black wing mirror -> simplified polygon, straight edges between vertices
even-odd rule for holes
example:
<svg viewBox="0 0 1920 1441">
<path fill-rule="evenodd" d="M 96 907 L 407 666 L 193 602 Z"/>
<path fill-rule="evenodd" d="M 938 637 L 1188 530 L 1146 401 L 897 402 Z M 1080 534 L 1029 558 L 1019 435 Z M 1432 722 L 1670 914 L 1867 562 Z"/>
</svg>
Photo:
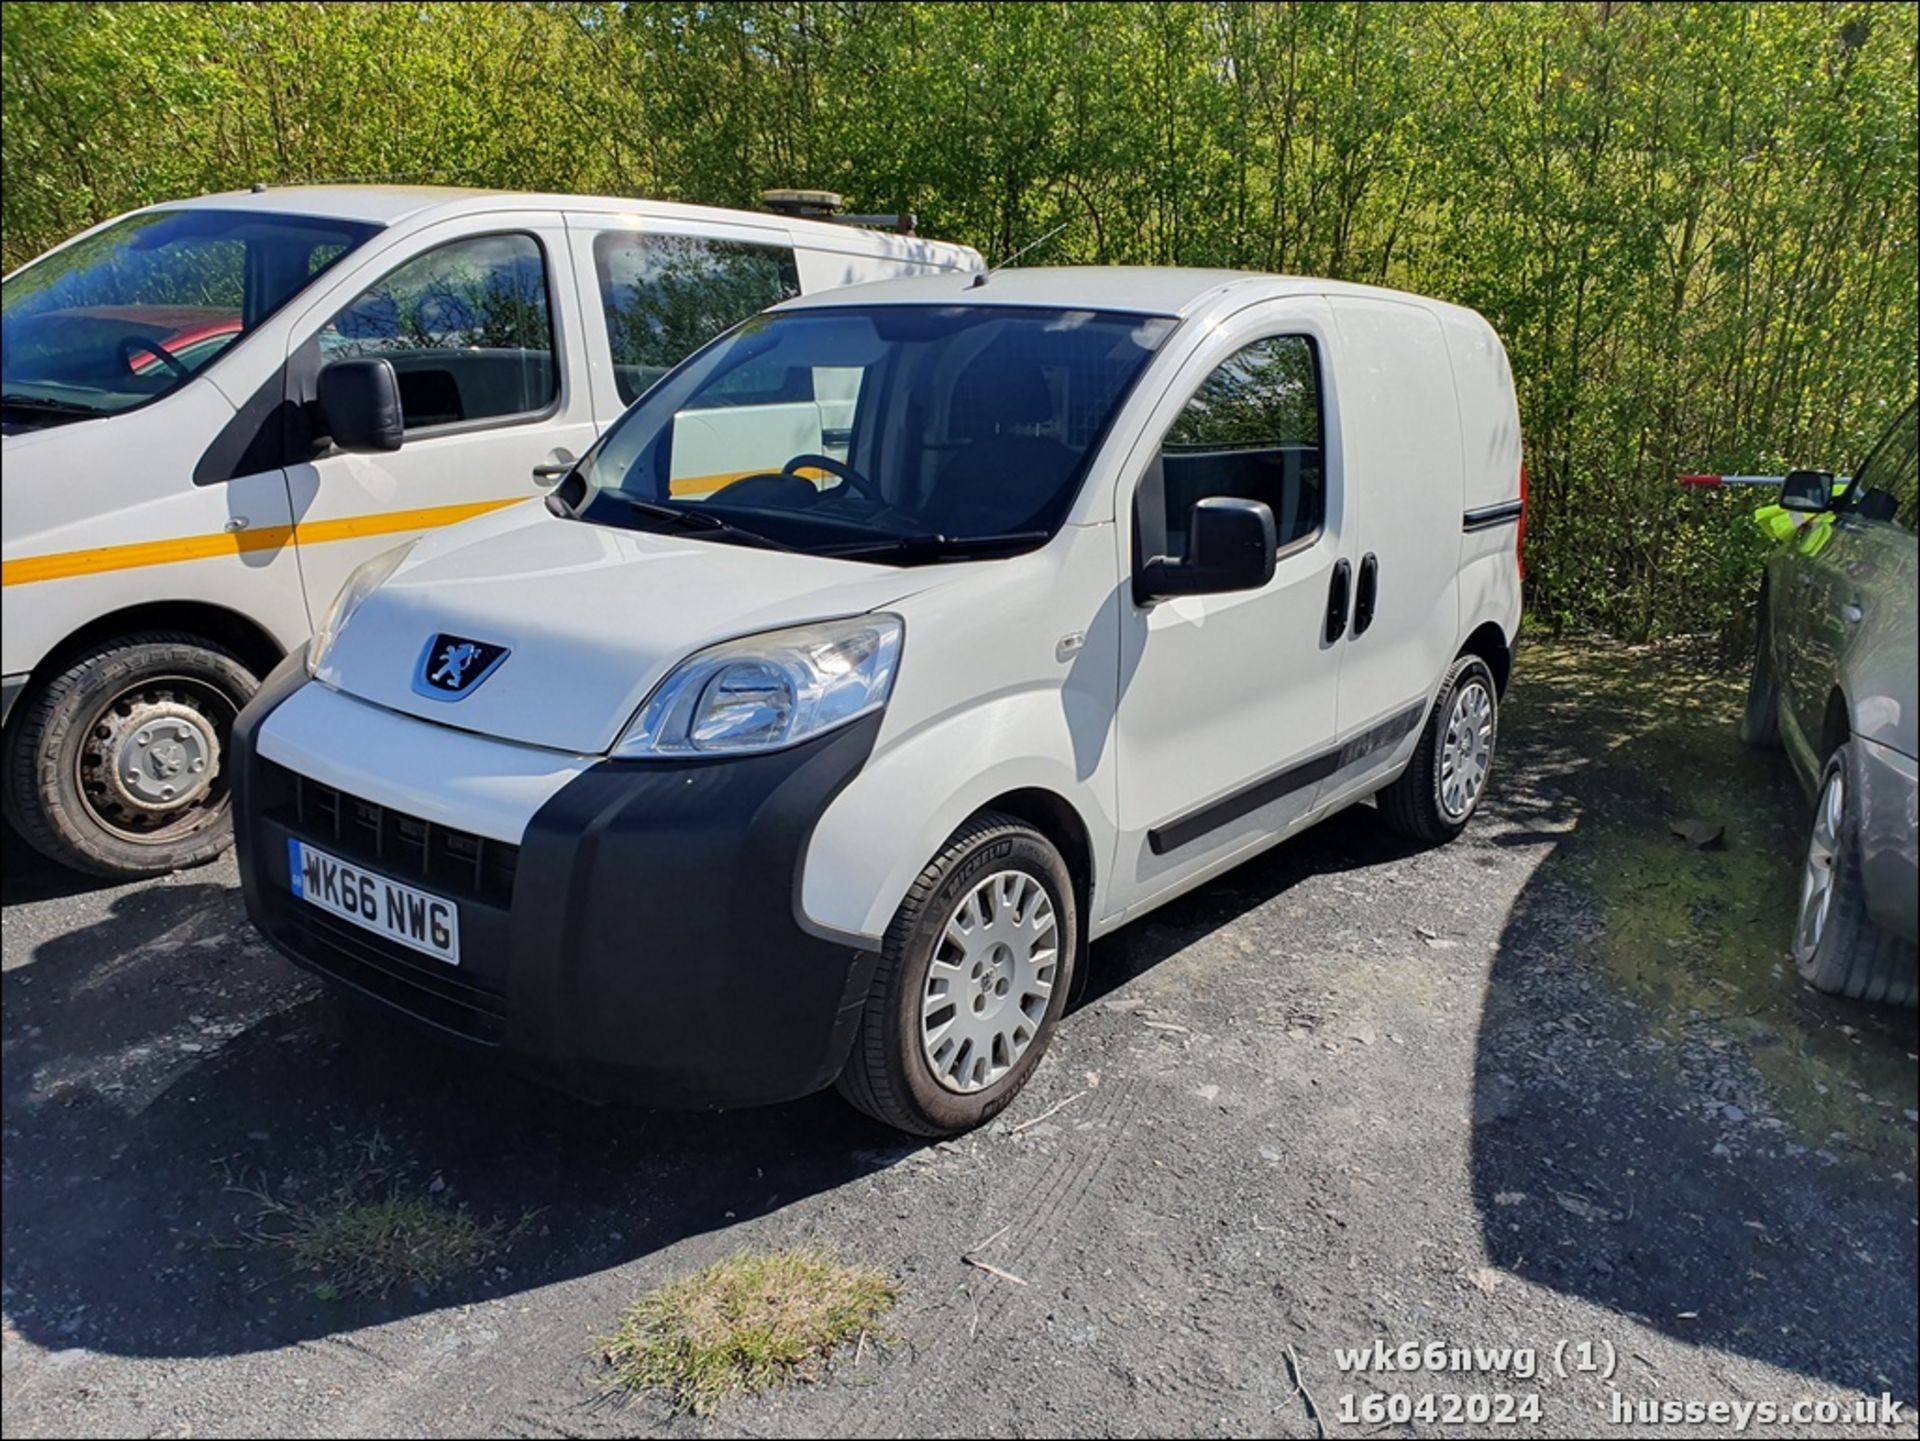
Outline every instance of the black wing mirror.
<svg viewBox="0 0 1920 1441">
<path fill-rule="evenodd" d="M 333 361 L 322 368 L 318 376 L 316 404 L 320 426 L 338 448 L 351 451 L 394 451 L 402 446 L 405 418 L 395 369 L 386 358 L 354 358 Z"/>
<path fill-rule="evenodd" d="M 1779 502 L 1783 509 L 1794 512 L 1819 513 L 1832 510 L 1834 473 L 1815 470 L 1795 470 L 1787 474 L 1782 485 Z"/>
<path fill-rule="evenodd" d="M 1210 497 L 1197 502 L 1190 513 L 1185 556 L 1178 560 L 1165 556 L 1148 559 L 1135 580 L 1135 595 L 1139 603 L 1175 596 L 1232 592 L 1262 588 L 1274 574 L 1277 547 L 1275 521 L 1266 504 L 1238 497 Z"/>
</svg>

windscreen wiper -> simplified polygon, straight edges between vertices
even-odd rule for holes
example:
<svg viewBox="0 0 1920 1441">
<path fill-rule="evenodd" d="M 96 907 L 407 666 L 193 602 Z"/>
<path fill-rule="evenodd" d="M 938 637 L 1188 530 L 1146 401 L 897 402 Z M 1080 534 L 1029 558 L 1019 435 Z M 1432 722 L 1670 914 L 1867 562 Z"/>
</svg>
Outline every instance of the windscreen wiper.
<svg viewBox="0 0 1920 1441">
<path fill-rule="evenodd" d="M 620 502 L 629 509 L 653 519 L 676 524 L 717 536 L 722 536 L 760 547 L 791 552 L 797 548 L 733 523 L 719 516 L 695 510 L 672 506 L 625 495 L 616 495 Z"/>
<path fill-rule="evenodd" d="M 76 417 L 90 417 L 110 413 L 104 409 L 79 403 L 23 394 L 7 393 L 0 395 L 0 405 L 5 408 Z"/>
<path fill-rule="evenodd" d="M 917 534 L 818 549 L 817 553 L 845 558 L 885 555 L 917 559 L 956 557 L 1035 544 L 1048 540 L 1052 533 L 1043 529 L 974 536 L 949 536 L 938 533 Z"/>
</svg>

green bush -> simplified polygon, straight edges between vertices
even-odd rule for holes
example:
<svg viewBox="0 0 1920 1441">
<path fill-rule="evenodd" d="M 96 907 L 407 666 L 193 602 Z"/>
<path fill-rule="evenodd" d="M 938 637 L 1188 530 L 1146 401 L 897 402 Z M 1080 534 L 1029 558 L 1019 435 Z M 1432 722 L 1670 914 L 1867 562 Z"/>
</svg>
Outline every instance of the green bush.
<svg viewBox="0 0 1920 1441">
<path fill-rule="evenodd" d="M 753 205 L 765 185 L 838 188 L 859 210 L 915 210 L 925 232 L 970 242 L 997 258 L 1063 224 L 1030 261 L 1224 265 L 1380 282 L 1474 305 L 1499 328 L 1515 364 L 1533 492 L 1529 606 L 1549 626 L 1598 625 L 1630 637 L 1739 626 L 1752 589 L 1756 548 L 1748 498 L 1683 494 L 1677 471 L 1776 469 L 1790 462 L 1844 469 L 1916 385 L 1916 5 L 1900 4 L 806 4 L 39 4 L 10 7 L 4 33 L 4 255 L 11 268 L 86 225 L 146 202 L 265 181 L 390 177 Z"/>
</svg>

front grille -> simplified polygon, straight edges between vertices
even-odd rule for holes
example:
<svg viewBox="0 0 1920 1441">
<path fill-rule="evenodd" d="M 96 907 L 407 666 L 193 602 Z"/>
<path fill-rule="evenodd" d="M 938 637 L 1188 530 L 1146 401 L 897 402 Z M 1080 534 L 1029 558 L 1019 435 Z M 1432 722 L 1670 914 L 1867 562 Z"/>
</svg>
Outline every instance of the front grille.
<svg viewBox="0 0 1920 1441">
<path fill-rule="evenodd" d="M 352 795 L 263 759 L 261 767 L 267 812 L 302 837 L 338 848 L 344 856 L 360 860 L 398 879 L 504 906 L 510 904 L 519 847 L 439 824 Z"/>
<path fill-rule="evenodd" d="M 258 762 L 258 806 L 263 819 L 281 831 L 401 881 L 456 899 L 460 906 L 461 964 L 450 966 L 294 898 L 283 870 L 271 892 L 271 930 L 304 963 L 428 1024 L 472 1041 L 497 1045 L 504 1032 L 508 918 L 518 851 L 516 846 L 429 821 L 347 793 L 261 758 Z"/>
</svg>

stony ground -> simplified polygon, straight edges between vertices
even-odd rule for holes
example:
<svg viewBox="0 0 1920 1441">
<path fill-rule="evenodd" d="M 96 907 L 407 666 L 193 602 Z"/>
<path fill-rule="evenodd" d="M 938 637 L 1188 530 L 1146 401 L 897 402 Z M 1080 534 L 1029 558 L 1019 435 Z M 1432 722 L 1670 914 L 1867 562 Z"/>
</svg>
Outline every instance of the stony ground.
<svg viewBox="0 0 1920 1441">
<path fill-rule="evenodd" d="M 772 1111 L 713 1116 L 597 1111 L 527 1089 L 333 1002 L 269 953 L 245 926 L 230 863 L 125 889 L 95 889 L 8 851 L 4 922 L 5 1431 L 10 1435 L 551 1434 L 1474 1434 L 1488 1427 L 1341 1420 L 1367 1393 L 1513 1395 L 1540 1412 L 1505 1435 L 1609 1434 L 1609 1400 L 1737 1403 L 1893 1396 L 1905 1415 L 1877 1434 L 1916 1434 L 1915 1017 L 1838 1003 L 1805 991 L 1784 958 L 1803 805 L 1774 760 L 1741 752 L 1731 729 L 1738 684 L 1676 653 L 1536 643 L 1522 658 L 1492 802 L 1461 842 L 1421 853 L 1388 838 L 1365 807 L 1341 816 L 1096 948 L 1094 978 L 1023 1099 L 989 1130 L 940 1146 L 907 1145 L 824 1097 Z M 640 1292 L 737 1249 L 799 1243 L 886 1268 L 904 1288 L 889 1336 L 844 1353 L 806 1385 L 693 1419 L 606 1394 L 593 1343 Z M 498 1226 L 505 1248 L 445 1280 L 358 1297 L 261 1242 L 280 1216 L 366 1186 Z M 1532 1348 L 1498 1373 L 1341 1373 L 1334 1352 L 1384 1342 Z M 1676 819 L 1725 828 L 1718 846 L 1696 850 L 1669 832 Z M 1753 1433 L 1835 1434 L 1814 1422 Z M 1661 1434 L 1728 1434 L 1704 1422 Z"/>
</svg>

